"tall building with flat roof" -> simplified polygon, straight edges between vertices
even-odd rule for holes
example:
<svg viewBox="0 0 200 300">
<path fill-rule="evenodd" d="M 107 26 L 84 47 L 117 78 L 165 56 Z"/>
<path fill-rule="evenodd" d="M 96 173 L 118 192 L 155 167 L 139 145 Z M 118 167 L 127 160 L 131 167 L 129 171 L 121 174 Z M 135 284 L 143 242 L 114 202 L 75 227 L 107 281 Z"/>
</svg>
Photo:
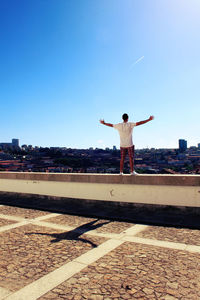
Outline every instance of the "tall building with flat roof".
<svg viewBox="0 0 200 300">
<path fill-rule="evenodd" d="M 15 146 L 19 147 L 19 139 L 12 139 L 12 145 Z"/>
<path fill-rule="evenodd" d="M 186 150 L 187 150 L 187 141 L 183 139 L 179 139 L 179 149 L 182 153 L 183 152 Z"/>
</svg>

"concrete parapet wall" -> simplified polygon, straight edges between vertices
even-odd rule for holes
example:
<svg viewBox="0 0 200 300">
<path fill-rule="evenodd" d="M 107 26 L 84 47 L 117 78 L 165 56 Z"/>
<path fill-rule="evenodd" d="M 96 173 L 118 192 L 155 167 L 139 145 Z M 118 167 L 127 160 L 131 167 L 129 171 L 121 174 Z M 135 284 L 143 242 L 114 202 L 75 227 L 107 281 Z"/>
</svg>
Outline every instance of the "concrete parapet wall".
<svg viewBox="0 0 200 300">
<path fill-rule="evenodd" d="M 77 174 L 39 173 L 5 172 L 0 172 L 0 192 L 6 192 L 30 194 L 79 199 L 95 200 L 99 201 L 120 202 L 142 204 L 175 206 L 192 207 L 200 207 L 200 175 L 140 175 L 134 176 L 126 175 L 94 174 Z"/>
<path fill-rule="evenodd" d="M 0 172 L 0 179 L 13 179 L 39 181 L 54 181 L 63 182 L 95 183 L 128 184 L 151 185 L 161 185 L 184 186 L 200 186 L 200 175 L 165 175 L 161 174 L 157 175 L 139 175 L 135 176 L 114 174 L 100 174 L 78 173 L 56 173 L 24 172 Z"/>
</svg>

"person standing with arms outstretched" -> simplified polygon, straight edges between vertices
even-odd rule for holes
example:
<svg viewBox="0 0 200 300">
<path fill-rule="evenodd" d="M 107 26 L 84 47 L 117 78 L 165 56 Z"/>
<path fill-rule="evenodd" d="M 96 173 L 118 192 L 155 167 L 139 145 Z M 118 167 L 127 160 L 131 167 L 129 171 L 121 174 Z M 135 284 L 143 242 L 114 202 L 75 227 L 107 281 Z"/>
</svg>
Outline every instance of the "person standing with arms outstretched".
<svg viewBox="0 0 200 300">
<path fill-rule="evenodd" d="M 126 152 L 128 152 L 129 158 L 131 175 L 135 175 L 137 174 L 134 170 L 134 147 L 132 139 L 132 134 L 134 126 L 138 126 L 146 123 L 154 119 L 154 116 L 150 116 L 149 119 L 142 121 L 134 123 L 132 122 L 128 122 L 128 116 L 126 113 L 122 115 L 123 122 L 122 123 L 114 124 L 107 123 L 103 120 L 100 120 L 100 123 L 107 126 L 112 127 L 118 130 L 120 137 L 120 150 L 121 154 L 120 167 L 120 173 L 122 176 L 123 172 L 124 165 L 124 161 L 126 154 Z"/>
</svg>

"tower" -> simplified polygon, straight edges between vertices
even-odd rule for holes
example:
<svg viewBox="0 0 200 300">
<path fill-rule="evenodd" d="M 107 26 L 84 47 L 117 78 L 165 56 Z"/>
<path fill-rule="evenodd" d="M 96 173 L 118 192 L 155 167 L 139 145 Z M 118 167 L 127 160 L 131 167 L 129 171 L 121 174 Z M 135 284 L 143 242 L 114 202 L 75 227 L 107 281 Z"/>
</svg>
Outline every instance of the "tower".
<svg viewBox="0 0 200 300">
<path fill-rule="evenodd" d="M 187 149 L 187 141 L 183 139 L 179 139 L 179 149 L 182 153 L 183 152 Z"/>
<path fill-rule="evenodd" d="M 19 139 L 12 139 L 12 146 L 17 147 L 19 147 Z"/>
</svg>

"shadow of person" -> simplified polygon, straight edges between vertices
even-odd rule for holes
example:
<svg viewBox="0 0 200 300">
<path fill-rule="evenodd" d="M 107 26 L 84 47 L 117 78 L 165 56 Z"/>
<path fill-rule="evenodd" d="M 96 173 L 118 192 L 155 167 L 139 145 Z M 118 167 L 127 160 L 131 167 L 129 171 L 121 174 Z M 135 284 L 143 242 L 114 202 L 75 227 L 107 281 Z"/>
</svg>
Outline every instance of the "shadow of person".
<svg viewBox="0 0 200 300">
<path fill-rule="evenodd" d="M 72 240 L 81 241 L 81 242 L 90 244 L 92 247 L 96 247 L 98 246 L 88 239 L 82 238 L 80 236 L 89 231 L 94 230 L 101 227 L 106 224 L 110 223 L 111 222 L 110 220 L 102 223 L 95 223 L 99 221 L 99 219 L 92 221 L 82 225 L 70 231 L 65 232 L 61 233 L 42 233 L 36 232 L 26 233 L 26 235 L 30 235 L 34 234 L 41 235 L 50 236 L 54 238 L 51 241 L 51 243 L 56 243 L 61 241 L 62 240 Z"/>
</svg>

